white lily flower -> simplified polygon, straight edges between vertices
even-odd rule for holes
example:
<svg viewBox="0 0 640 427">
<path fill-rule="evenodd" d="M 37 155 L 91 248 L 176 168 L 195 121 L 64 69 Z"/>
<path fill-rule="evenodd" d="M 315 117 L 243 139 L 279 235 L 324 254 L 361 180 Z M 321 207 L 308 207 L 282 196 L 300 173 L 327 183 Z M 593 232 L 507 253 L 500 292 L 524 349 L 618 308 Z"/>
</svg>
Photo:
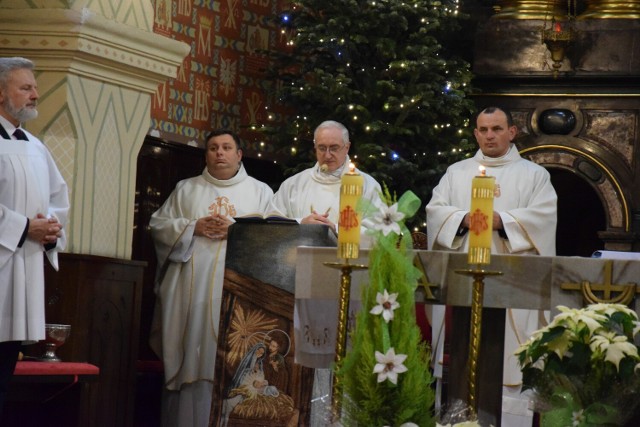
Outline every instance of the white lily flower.
<svg viewBox="0 0 640 427">
<path fill-rule="evenodd" d="M 383 295 L 378 292 L 376 296 L 376 300 L 379 305 L 374 306 L 370 311 L 371 314 L 378 315 L 382 314 L 385 321 L 387 323 L 394 318 L 394 310 L 401 306 L 396 300 L 398 293 L 389 294 L 385 288 Z"/>
<path fill-rule="evenodd" d="M 581 408 L 580 410 L 572 412 L 572 426 L 575 427 L 579 426 L 585 421 L 585 417 Z"/>
<path fill-rule="evenodd" d="M 383 205 L 373 218 L 374 224 L 373 228 L 382 231 L 384 236 L 387 236 L 391 231 L 399 235 L 402 232 L 398 223 L 406 216 L 403 212 L 398 212 L 398 205 L 396 203 L 391 206 Z"/>
<path fill-rule="evenodd" d="M 382 354 L 381 352 L 375 351 L 375 358 L 378 363 L 374 366 L 373 373 L 378 375 L 377 379 L 378 383 L 388 380 L 394 384 L 397 384 L 398 374 L 408 371 L 408 368 L 402 363 L 407 359 L 407 354 L 400 354 L 396 355 L 393 347 L 391 347 L 386 354 Z"/>
</svg>

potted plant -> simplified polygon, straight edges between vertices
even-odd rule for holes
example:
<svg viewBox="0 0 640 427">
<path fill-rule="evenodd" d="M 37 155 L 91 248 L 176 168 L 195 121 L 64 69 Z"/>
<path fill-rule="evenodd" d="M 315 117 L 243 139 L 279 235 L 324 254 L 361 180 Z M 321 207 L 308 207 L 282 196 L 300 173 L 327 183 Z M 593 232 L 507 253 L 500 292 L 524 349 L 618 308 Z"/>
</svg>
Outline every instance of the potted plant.
<svg viewBox="0 0 640 427">
<path fill-rule="evenodd" d="M 536 411 L 541 413 L 541 426 L 605 426 L 622 425 L 632 416 L 640 398 L 640 357 L 634 339 L 640 329 L 637 314 L 626 306 L 619 304 L 593 304 L 581 309 L 573 309 L 562 306 L 557 307 L 560 312 L 549 325 L 535 332 L 529 340 L 516 351 L 523 375 L 523 390 L 531 389 L 535 392 Z"/>
</svg>

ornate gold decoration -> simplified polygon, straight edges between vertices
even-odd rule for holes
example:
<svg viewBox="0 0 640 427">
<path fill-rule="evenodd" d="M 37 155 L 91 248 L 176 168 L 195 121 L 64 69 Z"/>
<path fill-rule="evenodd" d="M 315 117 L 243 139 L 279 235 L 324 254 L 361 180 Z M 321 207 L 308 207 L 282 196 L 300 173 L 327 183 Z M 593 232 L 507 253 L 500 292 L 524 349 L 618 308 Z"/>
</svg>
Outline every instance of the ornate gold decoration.
<svg viewBox="0 0 640 427">
<path fill-rule="evenodd" d="M 575 17 L 576 4 L 576 0 L 566 0 L 566 16 L 557 19 L 554 10 L 550 10 L 544 19 L 544 23 L 541 32 L 542 43 L 546 44 L 551 56 L 553 73 L 553 77 L 557 78 L 568 48 L 573 42 L 575 38 L 575 32 L 573 28 L 573 21 Z M 546 23 L 550 23 L 549 27 Z"/>
<path fill-rule="evenodd" d="M 351 282 L 351 271 L 368 269 L 366 265 L 353 265 L 349 264 L 349 259 L 345 258 L 345 263 L 333 262 L 325 262 L 324 265 L 328 267 L 341 270 L 341 279 L 338 316 L 336 346 L 335 360 L 336 366 L 340 365 L 346 354 L 346 344 L 348 320 Z M 341 412 L 342 385 L 337 375 L 334 374 L 332 388 L 332 406 L 333 416 L 335 420 L 339 419 Z"/>
<path fill-rule="evenodd" d="M 553 70 L 553 77 L 557 78 L 566 54 L 566 50 L 573 41 L 574 37 L 573 31 L 571 27 L 563 30 L 559 22 L 552 23 L 554 28 L 542 30 L 542 41 L 546 46 L 550 53 L 551 59 L 553 62 L 552 66 Z"/>
<path fill-rule="evenodd" d="M 584 12 L 576 19 L 640 19 L 640 0 L 585 0 L 586 8 Z"/>
<path fill-rule="evenodd" d="M 499 0 L 494 7 L 495 14 L 493 18 L 504 19 L 538 19 L 543 20 L 549 18 L 553 18 L 559 20 L 566 16 L 567 12 L 566 8 L 567 4 L 567 0 Z"/>
<path fill-rule="evenodd" d="M 582 292 L 584 304 L 607 303 L 617 303 L 627 305 L 632 301 L 635 293 L 640 293 L 640 288 L 635 283 L 619 284 L 612 284 L 612 273 L 613 261 L 608 259 L 605 263 L 603 277 L 603 283 L 599 284 L 593 284 L 588 281 L 584 280 L 579 283 L 565 283 L 561 284 L 561 289 L 573 291 L 578 290 Z M 603 298 L 598 298 L 594 292 L 602 292 Z"/>
<path fill-rule="evenodd" d="M 469 384 L 468 405 L 477 415 L 477 367 L 478 363 L 480 346 L 482 325 L 483 296 L 484 292 L 484 276 L 499 275 L 504 274 L 499 271 L 492 271 L 484 270 L 479 267 L 475 269 L 463 270 L 455 270 L 456 273 L 472 277 L 474 278 L 472 294 L 471 319 L 471 327 L 469 345 L 469 356 L 467 361 L 468 379 Z"/>
</svg>

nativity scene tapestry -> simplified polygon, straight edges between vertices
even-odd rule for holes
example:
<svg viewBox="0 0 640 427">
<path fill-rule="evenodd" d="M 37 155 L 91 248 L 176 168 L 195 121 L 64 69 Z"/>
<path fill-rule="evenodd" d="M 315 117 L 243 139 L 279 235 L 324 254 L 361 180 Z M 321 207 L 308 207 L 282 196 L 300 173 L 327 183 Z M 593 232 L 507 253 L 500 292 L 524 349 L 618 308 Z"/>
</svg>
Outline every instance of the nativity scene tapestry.
<svg viewBox="0 0 640 427">
<path fill-rule="evenodd" d="M 227 269 L 225 273 L 216 365 L 216 370 L 210 422 L 210 427 L 254 426 L 289 427 L 309 424 L 313 381 L 313 370 L 294 363 L 294 326 L 293 321 L 294 295 L 275 286 Z"/>
</svg>

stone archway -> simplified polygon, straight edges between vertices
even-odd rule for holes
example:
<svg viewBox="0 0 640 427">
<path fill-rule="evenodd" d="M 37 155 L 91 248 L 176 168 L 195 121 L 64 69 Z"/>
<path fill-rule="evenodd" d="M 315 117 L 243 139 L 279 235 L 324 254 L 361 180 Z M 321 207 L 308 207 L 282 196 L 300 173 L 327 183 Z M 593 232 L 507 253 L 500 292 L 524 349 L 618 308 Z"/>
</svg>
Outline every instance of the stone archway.
<svg viewBox="0 0 640 427">
<path fill-rule="evenodd" d="M 558 223 L 556 235 L 556 251 L 558 256 L 579 256 L 588 257 L 592 255 L 594 251 L 604 248 L 604 243 L 597 232 L 606 230 L 606 217 L 603 205 L 596 191 L 579 175 L 565 169 L 555 168 L 549 168 L 552 183 L 558 195 Z"/>
<path fill-rule="evenodd" d="M 521 150 L 521 154 L 526 158 L 547 168 L 552 176 L 552 182 L 558 193 L 558 255 L 571 256 L 590 256 L 593 251 L 598 249 L 625 250 L 617 245 L 620 236 L 629 233 L 631 228 L 631 217 L 628 198 L 615 174 L 603 163 L 589 153 L 569 146 L 552 144 L 528 147 Z"/>
</svg>

